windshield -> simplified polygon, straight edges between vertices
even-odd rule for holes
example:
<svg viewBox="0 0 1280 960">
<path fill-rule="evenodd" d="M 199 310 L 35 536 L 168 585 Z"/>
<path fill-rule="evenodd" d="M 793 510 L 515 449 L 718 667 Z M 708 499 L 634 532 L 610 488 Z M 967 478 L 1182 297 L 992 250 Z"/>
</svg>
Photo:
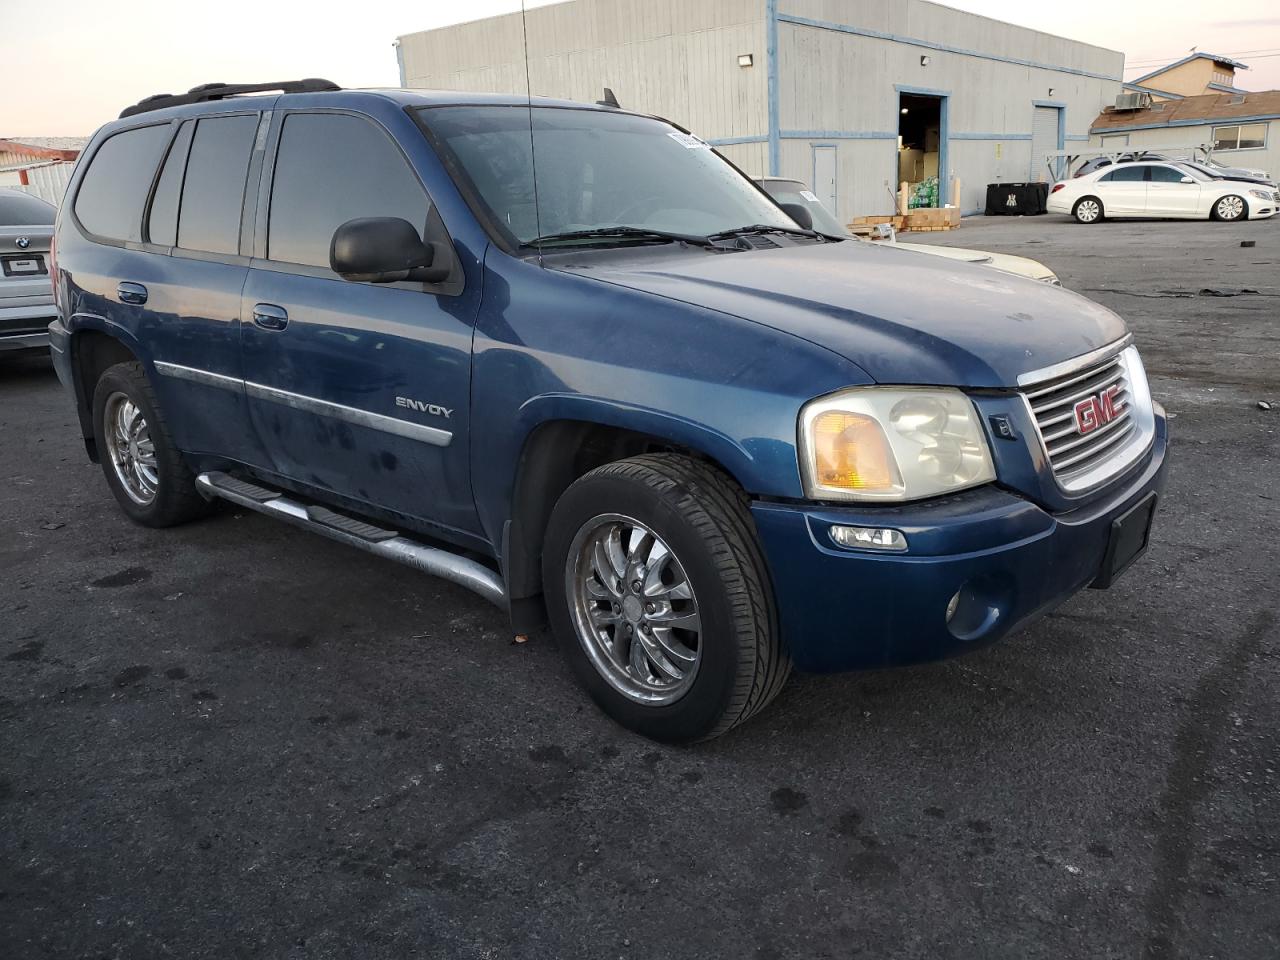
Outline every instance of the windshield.
<svg viewBox="0 0 1280 960">
<path fill-rule="evenodd" d="M 791 203 L 802 205 L 810 212 L 813 222 L 813 229 L 821 233 L 836 236 L 849 236 L 847 229 L 842 226 L 836 218 L 804 184 L 798 181 L 767 179 L 758 181 L 765 191 L 780 204 Z"/>
<path fill-rule="evenodd" d="M 56 217 L 56 209 L 44 201 L 17 191 L 0 191 L 0 226 L 39 225 L 53 225 Z"/>
<path fill-rule="evenodd" d="M 519 245 L 530 245 L 536 238 L 621 227 L 700 237 L 756 224 L 793 230 L 798 226 L 707 144 L 656 119 L 604 111 L 520 105 L 424 108 L 420 113 L 429 130 L 453 160 L 491 216 Z M 575 237 L 577 243 L 636 242 L 635 235 L 608 238 Z M 530 113 L 536 150 L 531 152 Z"/>
</svg>

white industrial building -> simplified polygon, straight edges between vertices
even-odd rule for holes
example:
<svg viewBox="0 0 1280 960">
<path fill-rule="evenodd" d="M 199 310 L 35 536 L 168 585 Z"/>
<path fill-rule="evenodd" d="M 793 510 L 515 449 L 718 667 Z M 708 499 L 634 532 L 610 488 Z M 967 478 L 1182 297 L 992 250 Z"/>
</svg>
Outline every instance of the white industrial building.
<svg viewBox="0 0 1280 960">
<path fill-rule="evenodd" d="M 518 13 L 402 36 L 397 41 L 402 84 L 411 87 L 526 94 L 596 101 L 609 86 L 625 108 L 664 116 L 708 140 L 748 173 L 804 179 L 841 218 L 893 212 L 896 185 L 941 173 L 939 203 L 959 206 L 965 214 L 983 209 L 986 183 L 1050 178 L 1044 154 L 1089 140 L 1090 124 L 1120 93 L 1124 54 L 917 0 L 572 0 L 527 11 L 528 87 L 524 52 L 526 29 Z M 959 196 L 951 196 L 952 177 L 960 182 Z"/>
</svg>

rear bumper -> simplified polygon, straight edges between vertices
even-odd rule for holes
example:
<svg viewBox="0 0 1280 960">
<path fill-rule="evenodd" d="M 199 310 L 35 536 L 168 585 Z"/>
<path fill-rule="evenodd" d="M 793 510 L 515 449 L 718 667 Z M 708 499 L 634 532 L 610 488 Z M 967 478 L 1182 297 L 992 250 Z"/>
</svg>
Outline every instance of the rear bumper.
<svg viewBox="0 0 1280 960">
<path fill-rule="evenodd" d="M 0 306 L 0 352 L 9 351 L 45 348 L 49 346 L 48 322 L 59 315 L 56 307 L 51 301 L 46 304 L 26 304 L 19 306 Z"/>
<path fill-rule="evenodd" d="M 834 508 L 757 503 L 751 507 L 772 575 L 783 638 L 798 669 L 825 672 L 904 665 L 946 658 L 992 643 L 1059 604 L 1097 579 L 1107 552 L 1113 521 L 1165 486 L 1167 427 L 1163 410 L 1158 407 L 1153 448 L 1140 472 L 1100 501 L 1067 513 L 1053 514 L 1015 494 L 992 486 L 924 504 L 890 508 Z M 898 554 L 842 549 L 827 534 L 832 524 L 890 527 L 905 533 L 910 550 Z M 984 612 L 977 618 L 960 615 L 948 624 L 947 604 L 960 591 L 962 611 L 969 604 Z"/>
</svg>

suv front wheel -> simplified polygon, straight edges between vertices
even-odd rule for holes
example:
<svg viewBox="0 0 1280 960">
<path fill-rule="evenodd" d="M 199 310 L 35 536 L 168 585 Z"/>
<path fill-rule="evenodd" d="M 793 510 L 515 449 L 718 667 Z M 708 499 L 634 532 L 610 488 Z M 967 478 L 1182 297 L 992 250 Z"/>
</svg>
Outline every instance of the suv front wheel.
<svg viewBox="0 0 1280 960">
<path fill-rule="evenodd" d="M 543 557 L 543 580 L 552 626 L 576 675 L 597 704 L 623 726 L 658 741 L 683 742 L 713 738 L 758 712 L 777 695 L 791 669 L 779 640 L 770 583 L 743 492 L 722 472 L 688 457 L 657 453 L 604 465 L 580 478 L 562 495 L 551 516 Z"/>
<path fill-rule="evenodd" d="M 130 361 L 113 365 L 102 374 L 94 390 L 93 411 L 97 447 L 101 464 L 109 486 L 123 510 L 131 519 L 145 526 L 164 527 L 182 523 L 207 513 L 210 507 L 196 489 L 194 476 L 170 438 L 157 399 L 140 362 Z"/>
</svg>

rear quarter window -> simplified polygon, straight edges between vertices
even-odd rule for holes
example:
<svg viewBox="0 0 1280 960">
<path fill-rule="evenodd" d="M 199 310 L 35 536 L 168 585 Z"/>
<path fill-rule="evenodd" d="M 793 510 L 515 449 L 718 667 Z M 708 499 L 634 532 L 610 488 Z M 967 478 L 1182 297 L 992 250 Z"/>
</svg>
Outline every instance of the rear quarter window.
<svg viewBox="0 0 1280 960">
<path fill-rule="evenodd" d="M 143 209 L 155 174 L 172 129 L 169 123 L 122 131 L 107 138 L 90 159 L 90 164 L 79 186 L 74 203 L 74 215 L 87 232 L 106 238 L 127 241 L 141 241 Z"/>
</svg>

